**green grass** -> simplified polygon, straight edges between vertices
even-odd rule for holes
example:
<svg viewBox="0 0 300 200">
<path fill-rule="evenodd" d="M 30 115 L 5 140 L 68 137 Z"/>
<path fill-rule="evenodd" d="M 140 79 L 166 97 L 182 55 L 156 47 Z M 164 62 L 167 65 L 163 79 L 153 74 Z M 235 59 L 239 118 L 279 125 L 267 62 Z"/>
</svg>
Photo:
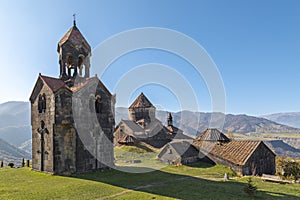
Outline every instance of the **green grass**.
<svg viewBox="0 0 300 200">
<path fill-rule="evenodd" d="M 247 178 L 242 178 L 236 177 L 230 181 L 224 182 L 222 178 L 225 172 L 233 173 L 228 168 L 220 165 L 212 166 L 202 163 L 196 163 L 190 166 L 168 166 L 159 171 L 155 171 L 147 173 L 129 173 L 113 170 L 107 170 L 103 172 L 97 172 L 75 175 L 67 177 L 61 176 L 54 176 L 49 174 L 32 171 L 28 168 L 21 168 L 17 169 L 5 168 L 0 169 L 0 199 L 96 199 L 110 196 L 131 189 L 133 190 L 110 199 L 250 199 L 243 191 Z M 263 182 L 258 178 L 253 178 L 253 182 L 258 188 L 257 199 L 300 199 L 300 185 L 285 185 L 273 183 Z M 155 186 L 136 189 L 136 187 L 148 185 L 154 183 Z"/>
<path fill-rule="evenodd" d="M 157 154 L 158 156 L 159 149 L 151 148 L 144 146 L 141 145 L 137 146 L 125 146 L 117 147 L 114 149 L 115 155 L 115 161 L 117 166 L 138 167 L 146 167 L 151 166 L 151 168 L 156 169 L 160 169 L 166 166 L 166 165 L 162 163 L 157 159 Z M 139 161 L 139 163 L 135 163 L 134 161 Z"/>
</svg>

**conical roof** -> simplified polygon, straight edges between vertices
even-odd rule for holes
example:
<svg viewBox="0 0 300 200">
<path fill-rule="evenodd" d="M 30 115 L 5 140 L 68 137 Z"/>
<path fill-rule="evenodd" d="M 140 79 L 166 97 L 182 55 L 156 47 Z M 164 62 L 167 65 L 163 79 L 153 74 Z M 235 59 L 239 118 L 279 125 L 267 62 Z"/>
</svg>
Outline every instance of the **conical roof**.
<svg viewBox="0 0 300 200">
<path fill-rule="evenodd" d="M 129 109 L 136 108 L 147 108 L 152 107 L 156 108 L 153 105 L 146 96 L 142 93 L 141 93 L 131 105 L 129 108 Z"/>
<path fill-rule="evenodd" d="M 59 52 L 59 48 L 67 42 L 69 42 L 68 41 L 76 46 L 79 45 L 83 45 L 84 48 L 89 52 L 91 52 L 91 48 L 90 46 L 75 24 L 68 30 L 68 31 L 61 39 L 58 44 L 58 50 Z"/>
<path fill-rule="evenodd" d="M 215 128 L 209 128 L 207 129 L 198 136 L 195 140 L 200 141 L 204 141 L 221 142 L 229 142 L 230 140 L 230 139 L 217 129 Z"/>
</svg>

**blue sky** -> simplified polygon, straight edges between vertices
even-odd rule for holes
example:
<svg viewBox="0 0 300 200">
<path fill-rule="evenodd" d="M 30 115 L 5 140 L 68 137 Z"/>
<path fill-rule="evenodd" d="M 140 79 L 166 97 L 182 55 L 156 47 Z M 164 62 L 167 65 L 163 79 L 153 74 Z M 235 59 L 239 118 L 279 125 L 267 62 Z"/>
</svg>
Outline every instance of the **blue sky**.
<svg viewBox="0 0 300 200">
<path fill-rule="evenodd" d="M 226 94 L 226 113 L 243 113 L 253 115 L 280 112 L 300 111 L 300 94 L 299 90 L 300 80 L 300 1 L 294 0 L 281 1 L 277 0 L 249 1 L 230 0 L 226 1 L 195 1 L 145 1 L 141 0 L 133 1 L 13 1 L 2 1 L 0 9 L 1 47 L 0 51 L 2 76 L 0 80 L 0 103 L 12 100 L 27 101 L 36 80 L 39 72 L 46 75 L 57 77 L 59 71 L 58 64 L 57 43 L 60 39 L 72 25 L 72 14 L 77 13 L 77 25 L 93 48 L 111 36 L 130 29 L 146 27 L 158 27 L 176 30 L 194 39 L 204 48 L 214 61 L 222 77 Z M 211 98 L 203 79 L 195 74 L 191 65 L 181 58 L 172 54 L 157 50 L 142 50 L 124 55 L 111 65 L 101 79 L 108 87 L 110 91 L 115 92 L 114 87 L 120 77 L 138 65 L 149 63 L 160 63 L 168 66 L 179 72 L 189 83 L 195 91 L 199 104 L 198 111 L 212 111 Z M 117 101 L 117 106 L 127 106 L 142 90 L 160 109 L 175 111 L 180 109 L 180 102 L 172 92 L 166 88 L 154 84 L 141 87 L 129 94 L 129 102 Z"/>
</svg>

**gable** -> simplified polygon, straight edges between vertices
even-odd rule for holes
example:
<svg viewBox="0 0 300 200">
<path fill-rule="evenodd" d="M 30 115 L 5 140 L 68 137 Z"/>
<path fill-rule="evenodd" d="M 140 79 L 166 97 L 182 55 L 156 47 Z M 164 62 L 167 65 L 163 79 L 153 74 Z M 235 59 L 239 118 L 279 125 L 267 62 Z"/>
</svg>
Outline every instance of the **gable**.
<svg viewBox="0 0 300 200">
<path fill-rule="evenodd" d="M 37 97 L 44 86 L 47 86 L 52 93 L 55 93 L 61 89 L 64 88 L 68 90 L 68 89 L 63 81 L 59 79 L 51 77 L 44 76 L 40 74 L 39 75 L 39 76 L 33 90 L 31 95 L 29 99 L 31 103 L 34 103 Z"/>
<path fill-rule="evenodd" d="M 29 99 L 32 104 L 34 103 L 36 99 L 44 85 L 43 81 L 39 78 L 41 77 L 38 77 L 38 78 L 31 94 Z"/>
<path fill-rule="evenodd" d="M 104 93 L 110 97 L 112 96 L 112 95 L 108 89 L 106 87 L 97 76 L 89 78 L 82 82 L 70 88 L 72 92 L 76 93 L 85 92 L 92 93 L 97 92 L 95 91 L 99 89 L 103 90 Z"/>
</svg>

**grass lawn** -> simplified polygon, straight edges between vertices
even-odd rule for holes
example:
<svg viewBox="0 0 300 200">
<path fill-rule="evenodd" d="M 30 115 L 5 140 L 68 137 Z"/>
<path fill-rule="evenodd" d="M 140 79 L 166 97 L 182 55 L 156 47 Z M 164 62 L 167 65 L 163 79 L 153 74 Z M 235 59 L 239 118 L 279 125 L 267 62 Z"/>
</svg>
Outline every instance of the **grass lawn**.
<svg viewBox="0 0 300 200">
<path fill-rule="evenodd" d="M 68 177 L 58 176 L 32 171 L 28 168 L 21 168 L 17 169 L 5 168 L 0 169 L 0 199 L 100 199 L 104 197 L 112 197 L 108 199 L 250 199 L 243 191 L 247 178 L 238 178 L 225 182 L 221 179 L 225 172 L 231 172 L 228 168 L 218 165 L 212 166 L 202 163 L 197 163 L 190 166 L 168 166 L 159 171 L 155 171 L 147 173 L 129 173 L 113 170 L 107 170 L 103 172 L 97 172 L 75 175 Z M 257 199 L 300 199 L 300 185 L 284 185 L 280 184 L 263 182 L 258 178 L 253 178 L 254 183 L 258 188 Z M 121 192 L 125 192 L 121 195 L 117 196 L 111 196 Z M 147 186 L 138 188 L 140 186 Z"/>
</svg>

